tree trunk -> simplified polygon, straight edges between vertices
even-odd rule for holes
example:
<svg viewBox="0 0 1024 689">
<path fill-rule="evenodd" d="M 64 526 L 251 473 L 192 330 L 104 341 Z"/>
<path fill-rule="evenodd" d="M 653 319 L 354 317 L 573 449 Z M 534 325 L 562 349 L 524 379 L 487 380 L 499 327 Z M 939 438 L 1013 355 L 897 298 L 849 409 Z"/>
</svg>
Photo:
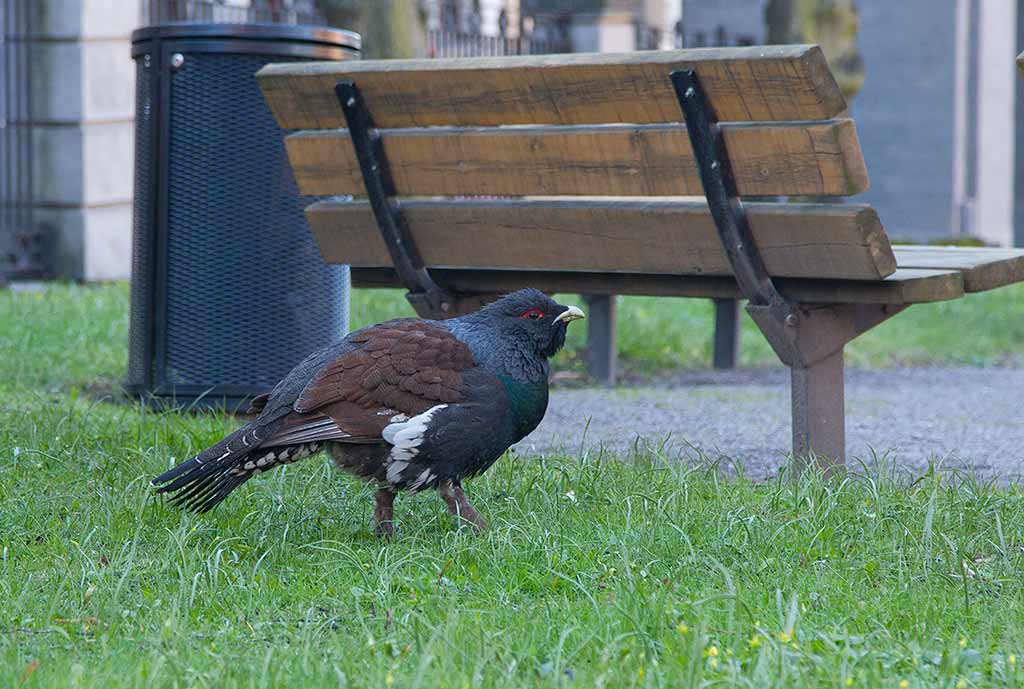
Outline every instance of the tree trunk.
<svg viewBox="0 0 1024 689">
<path fill-rule="evenodd" d="M 859 15 L 855 0 L 770 0 L 766 8 L 765 15 L 768 31 L 767 40 L 769 44 L 813 43 L 820 45 L 845 96 L 849 100 L 862 88 L 864 79 L 864 64 L 856 43 L 859 26 Z"/>
<path fill-rule="evenodd" d="M 425 52 L 425 18 L 417 2 L 406 0 L 320 0 L 330 26 L 356 31 L 362 35 L 364 58 L 402 58 L 422 56 Z"/>
</svg>

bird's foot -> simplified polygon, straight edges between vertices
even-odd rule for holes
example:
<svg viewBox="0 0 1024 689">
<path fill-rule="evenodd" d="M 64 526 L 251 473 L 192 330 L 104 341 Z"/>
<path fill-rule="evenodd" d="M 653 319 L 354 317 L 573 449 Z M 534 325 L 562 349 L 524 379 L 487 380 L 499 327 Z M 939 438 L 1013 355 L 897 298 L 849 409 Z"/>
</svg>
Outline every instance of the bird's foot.
<svg viewBox="0 0 1024 689">
<path fill-rule="evenodd" d="M 460 527 L 470 527 L 476 535 L 486 530 L 487 523 L 471 504 L 459 484 L 449 481 L 443 481 L 438 489 L 441 496 L 448 508 L 449 513 L 456 517 Z"/>
<path fill-rule="evenodd" d="M 393 507 L 395 495 L 392 491 L 383 488 L 378 490 L 375 496 L 375 505 L 373 521 L 374 531 L 377 536 L 383 538 L 391 538 L 395 536 L 396 532 L 396 526 L 393 519 Z"/>
</svg>

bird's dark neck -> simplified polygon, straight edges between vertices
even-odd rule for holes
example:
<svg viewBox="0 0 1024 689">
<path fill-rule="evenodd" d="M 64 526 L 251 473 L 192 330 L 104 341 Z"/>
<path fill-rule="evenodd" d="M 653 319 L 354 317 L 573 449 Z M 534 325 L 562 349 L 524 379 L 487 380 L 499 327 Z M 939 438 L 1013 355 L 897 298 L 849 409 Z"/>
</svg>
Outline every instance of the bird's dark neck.
<svg viewBox="0 0 1024 689">
<path fill-rule="evenodd" d="M 546 359 L 537 355 L 532 349 L 530 343 L 515 336 L 504 337 L 490 329 L 480 326 L 472 320 L 476 313 L 469 316 L 441 322 L 460 340 L 468 344 L 477 365 L 499 377 L 525 383 L 543 383 L 546 390 L 549 371 L 549 365 Z"/>
<path fill-rule="evenodd" d="M 469 346 L 477 365 L 500 379 L 505 387 L 512 410 L 516 442 L 534 430 L 543 418 L 547 408 L 549 365 L 547 360 L 534 352 L 529 342 L 520 339 L 513 334 L 504 336 L 474 321 L 473 315 L 444 322 L 454 335 Z"/>
</svg>

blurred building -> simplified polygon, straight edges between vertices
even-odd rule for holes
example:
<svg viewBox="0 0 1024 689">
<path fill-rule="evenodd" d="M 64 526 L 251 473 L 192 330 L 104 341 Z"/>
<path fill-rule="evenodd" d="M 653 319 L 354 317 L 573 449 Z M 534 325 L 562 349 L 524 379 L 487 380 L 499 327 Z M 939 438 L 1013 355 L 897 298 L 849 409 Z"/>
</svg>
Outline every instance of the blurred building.
<svg viewBox="0 0 1024 689">
<path fill-rule="evenodd" d="M 0 275 L 48 273 L 90 280 L 127 277 L 130 264 L 134 94 L 130 33 L 141 24 L 166 21 L 323 23 L 323 7 L 358 7 L 358 0 L 0 0 L 0 60 L 4 61 L 0 127 Z M 1024 0 L 857 0 L 860 14 L 859 46 L 867 79 L 852 103 L 873 185 L 863 199 L 877 206 L 892 235 L 920 240 L 970 234 L 996 244 L 1024 244 L 1024 80 L 1015 74 L 1013 58 L 1024 46 Z M 758 44 L 766 41 L 765 0 L 406 0 L 419 3 L 427 57 L 491 54 L 525 54 Z"/>
<path fill-rule="evenodd" d="M 860 15 L 858 42 L 866 73 L 863 87 L 851 102 L 873 187 L 861 198 L 877 207 L 892 236 L 920 241 L 957 236 L 974 236 L 996 245 L 1024 244 L 1024 149 L 1015 152 L 1015 138 L 1024 134 L 1024 124 L 1017 126 L 1015 91 L 1021 90 L 1021 81 L 1015 73 L 1014 57 L 1024 46 L 1017 0 L 856 0 Z M 690 46 L 695 38 L 713 42 L 713 37 L 724 37 L 729 42 L 766 42 L 765 10 L 769 0 L 685 0 L 684 34 Z"/>
<path fill-rule="evenodd" d="M 528 41 L 549 50 L 532 52 L 620 52 L 641 49 L 665 49 L 676 47 L 676 34 L 681 17 L 683 0 L 424 0 L 428 31 L 433 35 L 454 35 L 492 37 Z"/>
<path fill-rule="evenodd" d="M 54 275 L 89 280 L 128 278 L 131 259 L 132 200 L 134 147 L 135 68 L 131 58 L 130 32 L 144 24 L 171 21 L 309 23 L 323 20 L 312 0 L 0 0 L 0 273 L 0 277 Z"/>
</svg>

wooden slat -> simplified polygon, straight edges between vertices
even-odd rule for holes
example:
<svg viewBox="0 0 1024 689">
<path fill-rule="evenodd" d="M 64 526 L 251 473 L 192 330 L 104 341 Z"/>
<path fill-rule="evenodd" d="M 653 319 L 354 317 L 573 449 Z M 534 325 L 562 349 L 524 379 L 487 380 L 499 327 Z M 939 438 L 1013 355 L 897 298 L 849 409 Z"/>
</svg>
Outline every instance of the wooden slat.
<svg viewBox="0 0 1024 689">
<path fill-rule="evenodd" d="M 437 128 L 381 130 L 386 158 L 398 195 L 442 195 L 572 195 L 659 196 L 704 194 L 685 126 L 678 124 L 567 127 Z M 821 122 L 729 126 L 723 128 L 732 166 L 741 195 L 853 195 L 868 189 L 868 179 L 853 120 L 845 119 Z M 366 196 L 362 177 L 347 130 L 314 130 L 294 134 L 286 139 L 288 154 L 302 194 Z"/>
<path fill-rule="evenodd" d="M 427 266 L 454 268 L 522 269 L 721 275 L 732 274 L 705 201 L 683 199 L 533 198 L 488 200 L 407 200 L 400 207 Z M 863 205 L 746 203 L 753 233 L 770 274 L 778 276 L 848 279 L 877 279 L 894 272 L 896 265 L 889 242 L 874 210 Z M 324 201 L 307 208 L 307 218 L 327 261 L 368 267 L 392 265 L 367 202 Z"/>
<path fill-rule="evenodd" d="M 963 273 L 966 292 L 980 292 L 1024 281 L 1024 249 L 924 246 L 895 246 L 894 250 L 898 266 L 909 268 L 948 269 L 958 270 Z"/>
<path fill-rule="evenodd" d="M 320 129 L 346 126 L 333 89 L 339 80 L 353 80 L 363 95 L 376 126 L 387 128 L 434 126 L 489 126 L 519 124 L 568 125 L 614 123 L 644 124 L 682 121 L 680 109 L 668 76 L 675 70 L 694 67 L 721 121 L 773 121 L 830 119 L 846 109 L 845 101 L 818 46 L 798 45 L 638 52 L 619 54 L 581 54 L 416 60 L 392 60 L 278 64 L 265 67 L 257 76 L 265 97 L 282 127 L 290 129 Z"/>
<path fill-rule="evenodd" d="M 693 277 L 654 275 L 524 271 L 446 270 L 432 270 L 431 274 L 440 283 L 448 288 L 466 293 L 483 292 L 507 292 L 529 286 L 548 292 L 720 298 L 736 298 L 740 295 L 733 278 L 705 276 Z M 845 281 L 790 279 L 777 279 L 777 286 L 784 295 L 806 304 L 821 303 L 908 304 L 941 301 L 959 298 L 964 295 L 962 273 L 955 271 L 901 269 L 889 277 L 876 281 Z M 401 286 L 392 268 L 352 268 L 353 285 L 360 287 L 394 287 Z"/>
</svg>

